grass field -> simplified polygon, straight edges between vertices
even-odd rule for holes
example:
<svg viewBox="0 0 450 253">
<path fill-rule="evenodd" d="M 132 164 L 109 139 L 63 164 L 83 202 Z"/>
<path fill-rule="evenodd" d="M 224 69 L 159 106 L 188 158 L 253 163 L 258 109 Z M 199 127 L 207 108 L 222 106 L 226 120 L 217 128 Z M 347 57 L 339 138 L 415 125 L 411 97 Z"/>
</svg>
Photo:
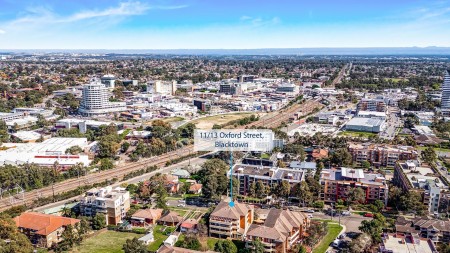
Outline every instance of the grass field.
<svg viewBox="0 0 450 253">
<path fill-rule="evenodd" d="M 328 232 L 318 245 L 313 249 L 313 253 L 325 253 L 327 250 L 330 244 L 334 241 L 341 231 L 342 229 L 342 227 L 335 223 L 328 223 Z"/>
<path fill-rule="evenodd" d="M 407 81 L 407 79 L 403 78 L 387 78 L 385 79 L 390 80 L 395 83 L 396 83 L 403 80 L 403 81 Z"/>
<path fill-rule="evenodd" d="M 131 239 L 135 237 L 139 237 L 144 236 L 139 234 L 131 233 L 110 231 L 106 231 L 95 236 L 88 238 L 84 241 L 83 241 L 81 245 L 73 248 L 72 252 L 83 253 L 119 253 L 123 252 L 122 247 L 127 239 Z"/>
<path fill-rule="evenodd" d="M 257 113 L 253 113 L 247 112 L 245 113 L 234 113 L 219 115 L 211 116 L 198 119 L 195 120 L 191 122 L 195 124 L 199 129 L 212 129 L 212 128 L 214 124 L 218 124 L 219 125 L 224 124 L 230 121 L 241 119 Z"/>
<path fill-rule="evenodd" d="M 360 137 L 367 138 L 373 136 L 377 136 L 377 134 L 376 133 L 366 132 L 349 131 L 344 131 L 342 132 L 341 132 L 337 135 L 345 136 L 356 137 Z"/>
</svg>

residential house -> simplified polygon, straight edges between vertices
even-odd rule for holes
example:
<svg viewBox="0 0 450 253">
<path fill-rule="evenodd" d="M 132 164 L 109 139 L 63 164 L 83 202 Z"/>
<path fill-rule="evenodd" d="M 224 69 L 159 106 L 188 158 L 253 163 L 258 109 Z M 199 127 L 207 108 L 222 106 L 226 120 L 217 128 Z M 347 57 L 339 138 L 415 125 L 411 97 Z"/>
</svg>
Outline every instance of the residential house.
<svg viewBox="0 0 450 253">
<path fill-rule="evenodd" d="M 184 220 L 183 217 L 182 217 L 175 212 L 173 211 L 169 211 L 168 213 L 164 215 L 159 219 L 157 221 L 158 224 L 168 226 L 175 226 L 180 223 Z"/>
<path fill-rule="evenodd" d="M 179 191 L 180 187 L 179 179 L 178 176 L 172 175 L 165 175 L 165 180 L 164 184 L 166 188 L 169 193 L 176 193 Z"/>
<path fill-rule="evenodd" d="M 184 221 L 183 221 L 180 226 L 180 231 L 183 232 L 197 232 L 197 229 L 198 221 L 194 219 L 188 219 Z"/>
<path fill-rule="evenodd" d="M 189 193 L 194 194 L 201 194 L 202 190 L 202 184 L 195 183 L 193 184 L 189 187 Z"/>
<path fill-rule="evenodd" d="M 33 212 L 26 212 L 14 218 L 16 224 L 20 231 L 26 235 L 35 246 L 40 247 L 44 247 L 48 248 L 57 243 L 63 241 L 62 234 L 68 225 L 74 226 L 80 222 L 80 219 L 75 219 L 64 217 Z"/>
<path fill-rule="evenodd" d="M 142 227 L 147 225 L 151 225 L 155 224 L 158 219 L 161 218 L 163 210 L 161 209 L 141 209 L 134 213 L 131 217 L 131 225 L 136 226 Z"/>
<path fill-rule="evenodd" d="M 223 201 L 218 204 L 214 210 L 210 215 L 209 222 L 209 228 L 210 236 L 215 237 L 224 238 L 241 239 L 247 232 L 254 219 L 254 208 L 251 206 L 246 204 L 235 202 L 233 207 L 230 206 L 228 202 Z"/>
<path fill-rule="evenodd" d="M 286 253 L 291 249 L 302 239 L 305 234 L 307 227 L 309 227 L 309 220 L 303 213 L 297 212 L 293 212 L 289 210 L 271 209 L 267 215 L 263 224 L 252 224 L 249 229 L 246 235 L 247 247 L 251 248 L 253 240 L 259 239 L 264 246 L 264 252 L 273 252 Z"/>
</svg>

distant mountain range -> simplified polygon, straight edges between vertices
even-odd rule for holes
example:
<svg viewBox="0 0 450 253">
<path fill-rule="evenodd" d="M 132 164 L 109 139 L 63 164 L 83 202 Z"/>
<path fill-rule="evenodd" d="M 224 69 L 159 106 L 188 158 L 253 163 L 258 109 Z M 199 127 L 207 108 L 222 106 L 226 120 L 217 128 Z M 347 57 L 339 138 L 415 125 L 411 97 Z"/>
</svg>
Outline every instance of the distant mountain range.
<svg viewBox="0 0 450 253">
<path fill-rule="evenodd" d="M 73 50 L 65 49 L 27 49 L 5 50 L 0 49 L 0 54 L 11 53 L 15 54 L 20 53 L 75 53 L 98 54 L 160 54 L 183 55 L 450 55 L 450 47 L 369 47 L 365 48 L 273 48 L 251 49 L 115 49 L 117 50 L 109 49 L 77 49 Z"/>
</svg>

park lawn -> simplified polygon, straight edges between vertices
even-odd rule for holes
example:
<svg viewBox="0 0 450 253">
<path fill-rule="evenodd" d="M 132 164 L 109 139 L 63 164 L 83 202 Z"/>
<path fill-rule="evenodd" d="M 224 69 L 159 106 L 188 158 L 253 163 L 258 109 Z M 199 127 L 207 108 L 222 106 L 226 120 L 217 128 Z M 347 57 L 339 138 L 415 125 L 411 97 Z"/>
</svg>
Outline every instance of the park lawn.
<svg viewBox="0 0 450 253">
<path fill-rule="evenodd" d="M 160 231 L 164 228 L 162 227 L 164 226 L 158 225 L 154 228 L 153 233 L 155 241 L 150 244 L 149 245 L 147 249 L 152 252 L 156 252 L 163 243 L 168 237 L 169 236 L 162 233 L 164 232 Z"/>
<path fill-rule="evenodd" d="M 171 210 L 175 212 L 179 215 L 183 217 L 185 217 L 183 216 L 187 214 L 186 213 L 190 212 L 190 209 L 179 207 L 167 207 Z"/>
<path fill-rule="evenodd" d="M 318 245 L 313 249 L 313 253 L 325 253 L 327 250 L 329 246 L 336 238 L 342 230 L 343 229 L 341 225 L 340 227 L 339 224 L 333 223 L 329 223 L 327 224 L 328 228 L 328 232 Z"/>
<path fill-rule="evenodd" d="M 183 121 L 185 119 L 182 117 L 170 117 L 168 118 L 164 118 L 161 120 L 168 123 L 175 122 Z"/>
<path fill-rule="evenodd" d="M 351 131 L 346 130 L 346 131 L 341 132 L 337 135 L 349 136 L 354 137 L 363 137 L 368 138 L 372 136 L 376 136 L 379 134 L 368 132 Z"/>
<path fill-rule="evenodd" d="M 443 152 L 450 152 L 450 149 L 442 148 L 432 148 L 436 151 Z M 418 149 L 422 151 L 428 148 L 429 147 L 423 146 L 418 146 Z"/>
<path fill-rule="evenodd" d="M 131 239 L 135 237 L 140 237 L 144 235 L 132 233 L 111 231 L 107 231 L 99 234 L 95 236 L 88 238 L 82 242 L 80 246 L 75 247 L 71 252 L 84 253 L 119 253 L 123 252 L 122 247 L 127 239 Z"/>
</svg>

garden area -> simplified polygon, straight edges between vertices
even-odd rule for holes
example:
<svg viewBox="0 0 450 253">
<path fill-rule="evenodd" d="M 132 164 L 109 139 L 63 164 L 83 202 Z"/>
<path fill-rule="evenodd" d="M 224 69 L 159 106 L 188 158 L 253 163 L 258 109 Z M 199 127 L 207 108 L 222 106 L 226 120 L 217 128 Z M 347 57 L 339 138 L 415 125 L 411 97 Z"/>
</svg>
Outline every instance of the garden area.
<svg viewBox="0 0 450 253">
<path fill-rule="evenodd" d="M 328 222 L 327 225 L 328 229 L 328 233 L 325 236 L 320 242 L 313 250 L 313 253 L 325 253 L 327 250 L 329 246 L 337 237 L 342 230 L 343 229 L 340 225 L 336 223 L 332 223 Z"/>
<path fill-rule="evenodd" d="M 88 238 L 81 243 L 81 245 L 77 246 L 72 249 L 72 252 L 81 253 L 119 253 L 123 252 L 122 247 L 127 239 L 131 239 L 135 237 L 141 237 L 142 235 L 133 233 L 110 231 L 105 231 L 98 234 Z"/>
</svg>

